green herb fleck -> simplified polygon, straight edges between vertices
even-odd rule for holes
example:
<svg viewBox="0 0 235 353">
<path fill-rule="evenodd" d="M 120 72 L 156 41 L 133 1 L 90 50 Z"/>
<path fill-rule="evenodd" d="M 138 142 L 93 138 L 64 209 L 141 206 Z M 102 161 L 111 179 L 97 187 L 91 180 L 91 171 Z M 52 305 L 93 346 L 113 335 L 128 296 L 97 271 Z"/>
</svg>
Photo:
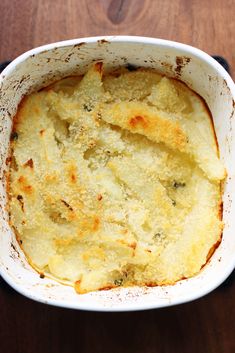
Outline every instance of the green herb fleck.
<svg viewBox="0 0 235 353">
<path fill-rule="evenodd" d="M 176 201 L 174 200 L 172 200 L 172 205 L 175 206 L 176 206 Z"/>
<path fill-rule="evenodd" d="M 153 238 L 156 239 L 162 236 L 162 233 L 160 232 L 158 232 L 154 234 Z"/>
<path fill-rule="evenodd" d="M 123 279 L 121 278 L 119 279 L 114 280 L 114 284 L 117 286 L 121 286 L 123 283 Z"/>
<path fill-rule="evenodd" d="M 185 187 L 186 185 L 186 183 L 184 182 L 180 182 L 174 181 L 173 186 L 176 190 L 177 188 L 181 187 Z"/>
<path fill-rule="evenodd" d="M 83 107 L 85 111 L 90 112 L 92 111 L 92 107 L 90 105 L 86 104 L 84 104 Z"/>
</svg>

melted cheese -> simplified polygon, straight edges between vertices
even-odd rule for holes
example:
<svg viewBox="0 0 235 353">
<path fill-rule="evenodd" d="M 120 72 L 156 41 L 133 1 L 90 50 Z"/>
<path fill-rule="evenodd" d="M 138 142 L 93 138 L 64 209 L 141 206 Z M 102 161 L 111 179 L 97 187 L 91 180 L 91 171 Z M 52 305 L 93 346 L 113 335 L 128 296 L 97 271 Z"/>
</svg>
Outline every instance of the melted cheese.
<svg viewBox="0 0 235 353">
<path fill-rule="evenodd" d="M 154 285 L 175 283 L 179 279 L 195 275 L 205 263 L 211 249 L 220 239 L 223 225 L 220 216 L 221 193 L 220 185 L 225 176 L 225 170 L 219 159 L 213 130 L 208 112 L 202 100 L 182 83 L 146 70 L 129 71 L 123 69 L 118 76 L 111 74 L 103 75 L 102 63 L 97 63 L 82 77 L 65 78 L 46 89 L 28 96 L 21 104 L 14 122 L 15 139 L 12 143 L 12 159 L 9 178 L 10 185 L 9 194 L 10 221 L 15 230 L 22 247 L 31 264 L 41 272 L 50 273 L 60 280 L 67 280 L 74 284 L 77 292 L 82 293 L 100 289 L 134 285 Z"/>
</svg>

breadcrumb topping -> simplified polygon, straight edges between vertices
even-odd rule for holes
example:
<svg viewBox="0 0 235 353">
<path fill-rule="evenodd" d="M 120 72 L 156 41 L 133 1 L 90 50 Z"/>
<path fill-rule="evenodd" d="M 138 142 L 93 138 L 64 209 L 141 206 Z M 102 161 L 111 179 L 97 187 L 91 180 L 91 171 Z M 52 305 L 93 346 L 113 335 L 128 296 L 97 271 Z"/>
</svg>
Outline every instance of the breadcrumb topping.
<svg viewBox="0 0 235 353">
<path fill-rule="evenodd" d="M 162 76 L 153 71 L 141 69 L 130 71 L 122 69 L 119 74 L 103 74 L 103 64 L 99 62 L 93 65 L 83 77 L 65 78 L 45 89 L 27 96 L 20 105 L 14 121 L 11 146 L 12 150 L 9 178 L 9 198 L 10 222 L 29 261 L 40 273 L 50 273 L 56 278 L 72 282 L 78 293 L 123 286 L 172 284 L 181 279 L 195 275 L 206 262 L 213 246 L 220 240 L 223 226 L 220 213 L 221 197 L 221 182 L 225 177 L 225 170 L 219 158 L 209 113 L 201 98 L 181 82 Z"/>
</svg>

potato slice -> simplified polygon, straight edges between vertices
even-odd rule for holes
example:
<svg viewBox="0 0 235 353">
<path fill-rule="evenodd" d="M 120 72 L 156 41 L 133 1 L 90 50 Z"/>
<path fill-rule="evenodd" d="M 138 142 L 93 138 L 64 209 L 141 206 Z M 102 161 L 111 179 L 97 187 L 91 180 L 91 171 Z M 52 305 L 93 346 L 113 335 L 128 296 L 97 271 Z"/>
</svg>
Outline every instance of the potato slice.
<svg viewBox="0 0 235 353">
<path fill-rule="evenodd" d="M 108 123 L 119 126 L 124 129 L 126 129 L 132 133 L 137 133 L 147 137 L 152 141 L 159 143 L 164 143 L 171 148 L 183 151 L 185 150 L 187 142 L 187 136 L 181 128 L 178 122 L 174 119 L 170 120 L 168 115 L 163 112 L 158 111 L 155 107 L 149 107 L 146 103 L 138 102 L 121 102 L 117 103 L 111 104 L 104 108 L 102 114 L 102 119 Z"/>
</svg>

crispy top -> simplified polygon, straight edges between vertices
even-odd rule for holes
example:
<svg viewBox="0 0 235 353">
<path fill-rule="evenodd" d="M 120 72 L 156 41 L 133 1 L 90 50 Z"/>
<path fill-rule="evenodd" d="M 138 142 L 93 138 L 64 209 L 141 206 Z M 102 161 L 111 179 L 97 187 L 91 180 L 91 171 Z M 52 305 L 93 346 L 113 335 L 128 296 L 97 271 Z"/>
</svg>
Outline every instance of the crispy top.
<svg viewBox="0 0 235 353">
<path fill-rule="evenodd" d="M 225 170 L 219 159 L 213 128 L 208 110 L 200 97 L 181 82 L 160 75 L 153 71 L 141 69 L 129 72 L 125 69 L 104 75 L 102 63 L 95 63 L 84 76 L 65 78 L 48 87 L 25 98 L 19 107 L 14 123 L 11 145 L 12 149 L 9 179 L 9 198 L 10 222 L 25 253 L 31 264 L 41 272 L 50 273 L 59 279 L 71 281 L 79 293 L 120 286 L 169 284 L 196 274 L 205 263 L 212 248 L 220 240 L 222 229 L 220 213 L 221 195 L 220 184 L 225 176 Z"/>
</svg>

